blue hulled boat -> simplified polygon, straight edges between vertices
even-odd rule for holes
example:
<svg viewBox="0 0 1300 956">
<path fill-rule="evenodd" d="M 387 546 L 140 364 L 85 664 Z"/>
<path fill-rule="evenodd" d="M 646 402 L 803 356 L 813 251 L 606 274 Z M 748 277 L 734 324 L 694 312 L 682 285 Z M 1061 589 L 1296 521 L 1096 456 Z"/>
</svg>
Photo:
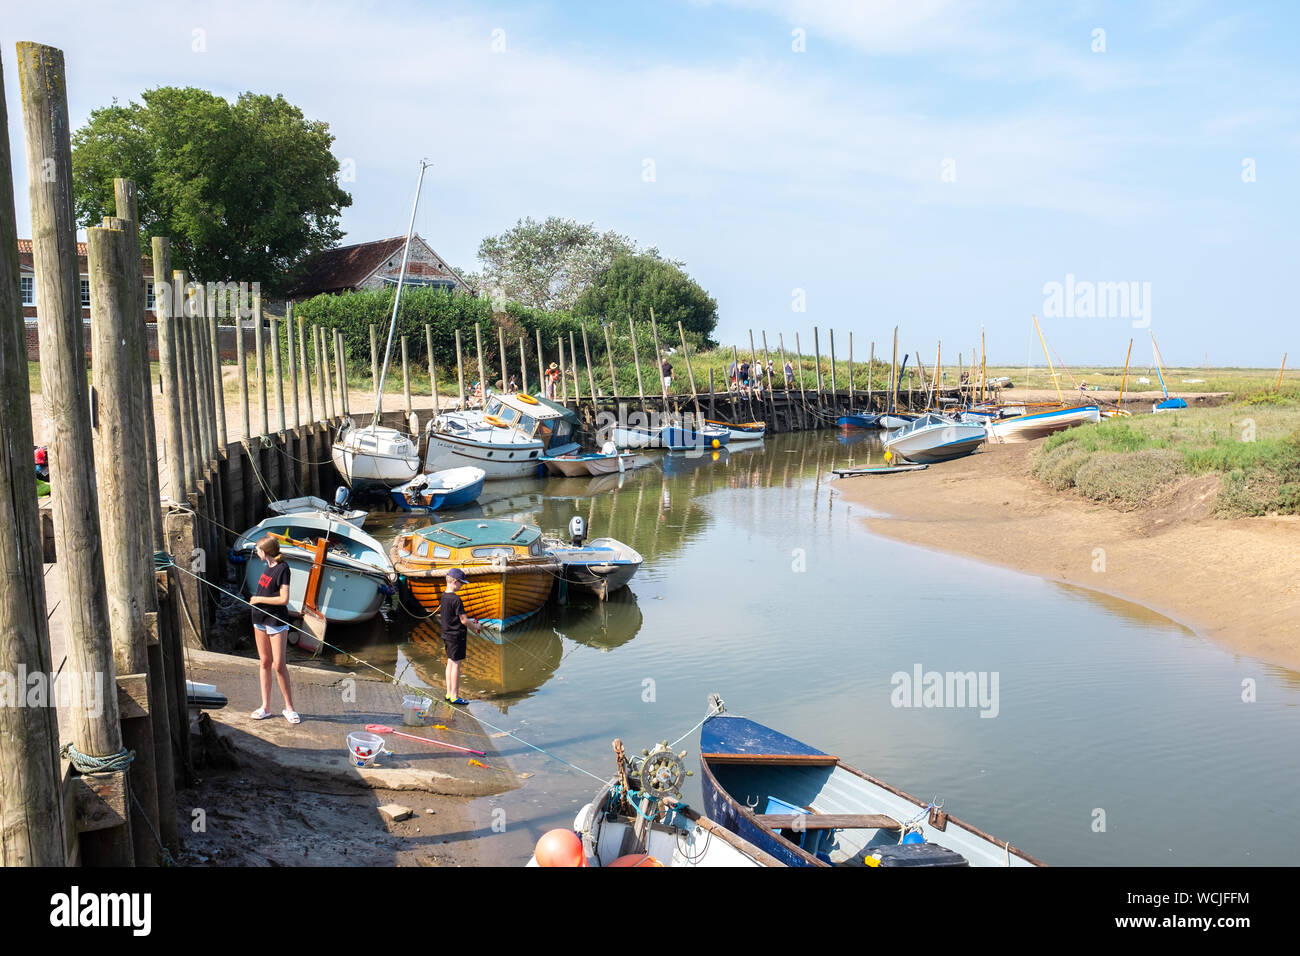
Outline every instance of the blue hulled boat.
<svg viewBox="0 0 1300 956">
<path fill-rule="evenodd" d="M 702 725 L 700 747 L 701 783 L 707 816 L 781 862 L 793 866 L 1042 866 L 1042 862 L 946 813 L 940 803 L 927 803 L 845 764 L 835 757 L 748 718 L 729 715 L 718 695 L 710 695 L 710 715 Z"/>
<path fill-rule="evenodd" d="M 879 427 L 880 415 L 868 413 L 854 413 L 850 412 L 837 418 L 836 425 L 841 427 L 848 428 L 873 429 Z"/>
<path fill-rule="evenodd" d="M 399 509 L 404 511 L 427 512 L 452 509 L 472 504 L 483 491 L 486 474 L 481 468 L 465 466 L 420 475 L 408 482 L 393 488 L 390 493 L 392 499 Z"/>
</svg>

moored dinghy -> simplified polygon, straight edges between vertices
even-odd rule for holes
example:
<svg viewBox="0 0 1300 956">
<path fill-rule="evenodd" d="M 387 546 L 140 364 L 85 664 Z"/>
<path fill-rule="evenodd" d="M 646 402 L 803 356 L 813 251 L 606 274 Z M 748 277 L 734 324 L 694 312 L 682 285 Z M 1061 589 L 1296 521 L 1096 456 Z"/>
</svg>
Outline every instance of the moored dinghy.
<svg viewBox="0 0 1300 956">
<path fill-rule="evenodd" d="M 486 473 L 480 468 L 465 466 L 420 475 L 408 482 L 391 490 L 391 498 L 402 511 L 426 511 L 447 510 L 462 507 L 476 501 L 483 489 Z"/>
<path fill-rule="evenodd" d="M 941 803 L 927 803 L 847 765 L 832 756 L 752 720 L 728 714 L 720 697 L 710 694 L 710 712 L 701 729 L 701 782 L 707 816 L 789 866 L 1042 866 L 1041 862 L 1006 843 L 945 813 Z"/>
<path fill-rule="evenodd" d="M 340 486 L 336 495 L 335 504 L 330 504 L 318 497 L 306 496 L 290 499 L 283 499 L 271 502 L 268 506 L 268 511 L 273 515 L 280 516 L 307 513 L 324 513 L 332 515 L 359 528 L 363 526 L 369 512 L 362 509 L 348 509 L 349 498 L 347 487 Z"/>
<path fill-rule="evenodd" d="M 761 440 L 765 437 L 766 423 L 762 421 L 732 424 L 720 421 L 705 420 L 706 425 L 724 429 L 728 432 L 730 443 Z"/>
<path fill-rule="evenodd" d="M 551 844 L 551 832 L 543 836 L 528 866 L 643 867 L 750 867 L 781 866 L 780 861 L 689 808 L 679 797 L 687 772 L 682 761 L 686 751 L 675 753 L 662 744 L 640 756 L 626 757 L 621 739 L 612 741 L 618 772 L 574 818 L 573 832 L 559 831 L 559 848 Z"/>
<path fill-rule="evenodd" d="M 558 540 L 544 539 L 545 551 L 561 564 L 564 579 L 568 583 L 591 591 L 603 600 L 611 593 L 627 585 L 643 562 L 643 558 L 635 549 L 613 538 L 598 538 L 584 543 L 586 530 L 585 521 L 581 516 L 574 516 L 569 523 L 570 542 L 566 544 Z"/>
<path fill-rule="evenodd" d="M 957 421 L 938 414 L 927 414 L 900 428 L 884 439 L 884 447 L 895 456 L 920 464 L 944 462 L 971 454 L 988 438 L 984 425 Z"/>
</svg>

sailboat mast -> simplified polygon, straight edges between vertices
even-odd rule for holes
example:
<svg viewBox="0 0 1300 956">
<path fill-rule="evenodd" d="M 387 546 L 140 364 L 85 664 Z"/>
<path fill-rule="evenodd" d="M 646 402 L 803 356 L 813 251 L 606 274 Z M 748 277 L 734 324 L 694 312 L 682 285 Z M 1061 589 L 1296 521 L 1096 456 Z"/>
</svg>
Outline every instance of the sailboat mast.
<svg viewBox="0 0 1300 956">
<path fill-rule="evenodd" d="M 1058 395 L 1058 400 L 1062 406 L 1064 403 L 1060 390 L 1058 377 L 1056 373 L 1040 327 L 1035 314 L 1032 318 L 1046 358 L 1047 360 L 1055 389 Z"/>
<path fill-rule="evenodd" d="M 1156 341 L 1153 332 L 1149 332 L 1153 346 L 1153 358 L 1155 359 L 1158 375 L 1164 396 L 1165 400 L 1169 399 L 1168 390 L 1163 375 L 1162 365 Z"/>
<path fill-rule="evenodd" d="M 1129 367 L 1133 342 L 1132 338 L 1130 340 L 1126 360 L 1117 407 L 1122 410 L 1122 403 L 1126 385 L 1127 371 Z"/>
<path fill-rule="evenodd" d="M 371 428 L 379 427 L 382 411 L 383 387 L 390 360 L 392 344 L 409 253 L 410 243 L 412 238 L 424 172 L 430 163 L 421 160 L 419 177 L 400 268 L 399 278 L 385 351 L 384 361 L 378 384 L 376 407 Z"/>
</svg>

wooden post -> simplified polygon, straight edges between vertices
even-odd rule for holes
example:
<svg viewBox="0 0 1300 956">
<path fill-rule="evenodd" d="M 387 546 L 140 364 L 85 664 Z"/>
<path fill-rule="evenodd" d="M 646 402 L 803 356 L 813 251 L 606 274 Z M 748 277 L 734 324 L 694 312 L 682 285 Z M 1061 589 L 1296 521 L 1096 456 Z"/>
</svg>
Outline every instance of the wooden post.
<svg viewBox="0 0 1300 956">
<path fill-rule="evenodd" d="M 299 365 L 296 359 L 296 350 L 294 346 L 295 330 L 295 325 L 293 317 L 293 303 L 289 301 L 286 305 L 285 333 L 286 347 L 291 384 L 293 419 L 293 428 L 296 435 L 301 425 L 299 398 Z"/>
<path fill-rule="evenodd" d="M 184 350 L 181 354 L 185 379 L 185 386 L 182 393 L 186 401 L 187 437 L 192 465 L 194 483 L 189 490 L 193 494 L 197 494 L 205 478 L 205 451 L 203 438 L 205 426 L 201 413 L 201 382 L 196 361 L 197 335 L 192 316 L 192 301 L 189 294 L 189 277 L 185 270 L 176 270 L 173 274 L 173 287 L 177 300 L 179 326 L 183 331 Z"/>
<path fill-rule="evenodd" d="M 139 382 L 148 373 L 140 366 L 143 325 L 135 314 L 139 293 L 132 285 L 131 259 L 139 260 L 137 236 L 122 229 L 87 228 L 88 267 L 92 308 L 91 324 L 94 386 L 98 399 L 98 427 L 93 430 L 101 536 L 104 544 L 104 568 L 115 673 L 123 675 L 148 675 L 148 666 L 145 589 L 156 592 L 148 534 L 148 477 L 138 451 L 144 447 L 143 395 Z M 131 816 L 132 838 L 136 865 L 150 865 L 158 859 L 152 833 L 158 826 L 158 788 L 152 726 L 158 708 L 156 700 L 149 700 L 147 715 L 123 722 L 123 744 L 136 752 L 129 776 L 132 793 L 144 811 Z"/>
<path fill-rule="evenodd" d="M 576 346 L 574 334 L 571 329 L 569 333 L 570 347 L 570 366 L 573 379 L 575 398 L 575 402 L 581 402 Z"/>
<path fill-rule="evenodd" d="M 184 461 L 182 452 L 180 399 L 178 391 L 179 377 L 175 336 L 176 319 L 173 313 L 173 302 L 170 283 L 170 239 L 155 236 L 152 240 L 152 259 L 154 271 L 155 308 L 160 368 L 163 383 L 165 418 L 164 456 L 168 470 L 168 495 L 175 502 L 184 504 L 185 494 Z"/>
<path fill-rule="evenodd" d="M 311 367 L 308 363 L 305 332 L 305 320 L 299 316 L 297 323 L 298 352 L 304 388 L 304 397 L 306 412 L 306 421 L 309 426 L 317 420 L 315 415 L 312 388 Z"/>
<path fill-rule="evenodd" d="M 613 397 L 617 400 L 619 397 L 616 372 L 612 351 L 609 327 L 607 322 L 602 324 L 606 346 L 608 363 L 611 376 L 611 388 Z"/>
<path fill-rule="evenodd" d="M 486 402 L 486 397 L 488 385 L 486 378 L 486 374 L 482 342 L 481 327 L 476 320 L 475 326 L 476 346 L 478 366 L 478 377 L 480 388 L 480 396 L 485 407 Z"/>
<path fill-rule="evenodd" d="M 833 328 L 828 330 L 829 337 L 831 396 L 833 409 L 837 401 L 837 387 L 835 361 L 834 338 L 834 333 Z"/>
<path fill-rule="evenodd" d="M 773 368 L 773 373 L 768 379 L 768 387 L 766 391 L 768 399 L 769 412 L 774 428 L 776 423 L 775 394 L 776 371 Z M 770 355 L 766 338 L 766 333 L 764 329 L 761 334 L 764 347 L 765 363 L 765 375 L 766 373 L 766 366 L 770 364 Z"/>
<path fill-rule="evenodd" d="M 347 370 L 347 362 L 346 347 L 342 332 L 336 328 L 334 332 L 336 361 L 338 369 L 338 378 L 340 390 L 340 398 L 342 405 L 342 412 L 344 416 L 350 415 L 350 393 Z"/>
<path fill-rule="evenodd" d="M 439 413 L 439 402 L 431 323 L 426 323 L 426 355 L 431 385 L 431 394 L 433 409 L 433 414 L 436 418 Z"/>
<path fill-rule="evenodd" d="M 868 413 L 872 413 L 874 409 L 873 381 L 872 380 L 874 368 L 874 339 L 870 347 L 869 363 L 868 392 L 867 409 Z"/>
<path fill-rule="evenodd" d="M 636 370 L 638 389 L 638 399 L 644 407 L 645 393 L 643 383 L 634 323 L 629 314 L 629 326 Z"/>
<path fill-rule="evenodd" d="M 592 368 L 588 337 L 585 324 L 582 329 L 582 335 L 584 342 L 584 353 L 590 391 L 593 404 L 593 416 L 596 411 L 596 390 Z"/>
<path fill-rule="evenodd" d="M 798 371 L 798 381 L 800 396 L 801 407 L 806 408 L 806 402 L 802 364 L 802 353 L 799 335 L 796 331 L 796 347 Z"/>
<path fill-rule="evenodd" d="M 519 384 L 519 390 L 528 394 L 527 367 L 527 360 L 525 344 L 525 337 L 521 335 L 519 339 L 519 349 L 521 373 Z"/>
<path fill-rule="evenodd" d="M 663 360 L 663 355 L 657 333 L 657 325 L 654 314 L 653 308 L 649 308 L 655 352 L 656 375 L 657 375 L 661 384 L 661 391 L 664 402 L 664 409 L 667 413 L 668 403 L 668 397 L 667 386 L 663 380 L 661 364 Z"/>
<path fill-rule="evenodd" d="M 784 352 L 783 337 L 783 333 L 778 333 L 779 345 L 779 355 L 781 362 L 781 379 L 784 384 L 785 381 L 785 373 L 786 357 Z M 789 387 L 785 387 L 788 396 L 789 391 Z"/>
<path fill-rule="evenodd" d="M 333 390 L 330 375 L 330 359 L 324 329 L 320 326 L 314 326 L 314 334 L 317 342 L 318 360 L 322 393 L 322 403 L 326 421 L 330 422 L 334 419 Z"/>
<path fill-rule="evenodd" d="M 282 441 L 287 426 L 283 381 L 283 374 L 280 344 L 280 323 L 277 317 L 272 316 L 270 323 L 270 337 L 272 345 L 272 368 L 276 386 L 278 434 Z"/>
<path fill-rule="evenodd" d="M 406 418 L 409 422 L 412 407 L 410 381 L 409 358 L 407 339 L 407 335 L 403 334 L 401 337 L 401 345 L 403 374 L 404 406 Z"/>
<path fill-rule="evenodd" d="M 852 413 L 854 406 L 854 385 L 853 362 L 853 334 L 850 330 L 849 337 L 848 366 L 848 410 Z"/>
<path fill-rule="evenodd" d="M 465 380 L 463 355 L 460 329 L 458 327 L 455 331 L 455 343 L 458 377 L 459 399 L 458 408 L 463 410 L 466 406 Z"/>
<path fill-rule="evenodd" d="M 317 389 L 320 393 L 321 411 L 319 421 L 323 422 L 328 420 L 327 389 L 324 358 L 321 353 L 321 342 L 319 326 L 313 325 L 311 333 L 313 356 L 316 373 Z"/>
<path fill-rule="evenodd" d="M 710 364 L 709 371 L 709 395 L 710 419 L 716 419 L 715 402 L 715 395 L 714 372 L 713 368 Z"/>
<path fill-rule="evenodd" d="M 502 377 L 501 379 L 502 391 L 506 391 L 509 381 L 507 360 L 504 333 L 504 329 L 498 325 L 499 353 L 499 357 L 501 368 Z"/>
<path fill-rule="evenodd" d="M 217 457 L 219 461 L 225 459 L 228 440 L 224 386 L 221 359 L 219 329 L 219 317 L 215 295 L 209 297 L 208 309 L 209 349 L 212 366 L 212 381 L 216 427 Z"/>
<path fill-rule="evenodd" d="M 682 346 L 683 356 L 687 366 L 688 376 L 697 422 L 702 418 L 693 372 L 690 361 L 688 346 L 685 338 L 683 324 L 679 321 L 679 335 Z"/>
<path fill-rule="evenodd" d="M 6 546 L 0 549 L 0 672 L 15 676 L 20 668 L 43 675 L 52 674 L 42 562 L 42 540 L 31 457 L 33 434 L 22 305 L 14 279 L 18 274 L 16 218 L 9 141 L 5 136 L 0 144 L 0 277 L 0 400 L 5 410 L 5 427 L 0 430 L 0 531 Z M 0 707 L 0 818 L 0 866 L 65 866 L 65 837 L 56 707 Z M 3 76 L 0 68 L 0 125 L 7 129 Z M 80 353 L 81 327 L 78 288 L 77 342 Z M 75 220 L 67 220 L 69 237 L 75 240 Z M 59 551 L 58 561 L 63 564 L 66 553 Z M 38 225 L 33 201 L 33 225 Z M 61 129 L 66 145 L 67 125 Z"/>
<path fill-rule="evenodd" d="M 561 403 L 567 405 L 567 388 L 568 376 L 566 371 L 563 335 L 561 334 L 558 338 L 557 344 L 559 355 L 559 365 L 561 389 Z"/>
<path fill-rule="evenodd" d="M 379 391 L 379 368 L 377 348 L 377 324 L 371 323 L 369 327 L 369 331 L 372 371 L 372 386 L 376 407 L 382 415 Z"/>
<path fill-rule="evenodd" d="M 260 406 L 259 410 L 260 426 L 259 435 L 269 435 L 269 414 L 265 359 L 265 345 L 263 327 L 263 316 L 260 292 L 255 294 L 253 302 L 254 314 L 256 369 L 256 380 L 258 384 Z"/>
<path fill-rule="evenodd" d="M 822 400 L 823 384 L 823 378 L 820 363 L 819 330 L 815 325 L 814 330 L 814 343 L 816 378 L 816 390 L 818 403 L 820 404 Z"/>
<path fill-rule="evenodd" d="M 238 298 L 239 302 L 235 320 L 237 373 L 240 395 L 242 436 L 246 443 L 251 436 L 250 409 L 247 373 L 247 357 L 243 323 L 244 301 L 244 288 L 241 282 Z"/>
<path fill-rule="evenodd" d="M 208 386 L 210 382 L 203 359 L 205 338 L 202 333 L 196 310 L 199 304 L 194 296 L 194 286 L 186 273 L 181 273 L 184 278 L 182 320 L 186 326 L 189 349 L 188 357 L 191 373 L 192 395 L 196 424 L 197 447 L 196 462 L 197 476 L 200 481 L 206 482 L 208 465 L 211 459 L 211 449 L 214 445 L 210 434 L 211 420 L 208 404 Z"/>
<path fill-rule="evenodd" d="M 535 335 L 537 359 L 539 375 L 539 383 L 538 394 L 545 395 L 545 367 L 541 339 L 540 329 L 535 329 Z"/>
</svg>

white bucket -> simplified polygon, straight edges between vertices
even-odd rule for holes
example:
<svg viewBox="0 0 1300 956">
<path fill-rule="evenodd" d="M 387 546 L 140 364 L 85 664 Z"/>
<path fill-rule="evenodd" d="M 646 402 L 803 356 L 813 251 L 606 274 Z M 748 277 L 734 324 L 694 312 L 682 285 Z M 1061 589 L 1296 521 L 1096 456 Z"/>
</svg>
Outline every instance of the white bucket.
<svg viewBox="0 0 1300 956">
<path fill-rule="evenodd" d="M 384 741 L 382 737 L 366 732 L 354 732 L 347 735 L 347 744 L 349 755 L 352 765 L 359 768 L 369 766 L 384 748 Z"/>
</svg>

